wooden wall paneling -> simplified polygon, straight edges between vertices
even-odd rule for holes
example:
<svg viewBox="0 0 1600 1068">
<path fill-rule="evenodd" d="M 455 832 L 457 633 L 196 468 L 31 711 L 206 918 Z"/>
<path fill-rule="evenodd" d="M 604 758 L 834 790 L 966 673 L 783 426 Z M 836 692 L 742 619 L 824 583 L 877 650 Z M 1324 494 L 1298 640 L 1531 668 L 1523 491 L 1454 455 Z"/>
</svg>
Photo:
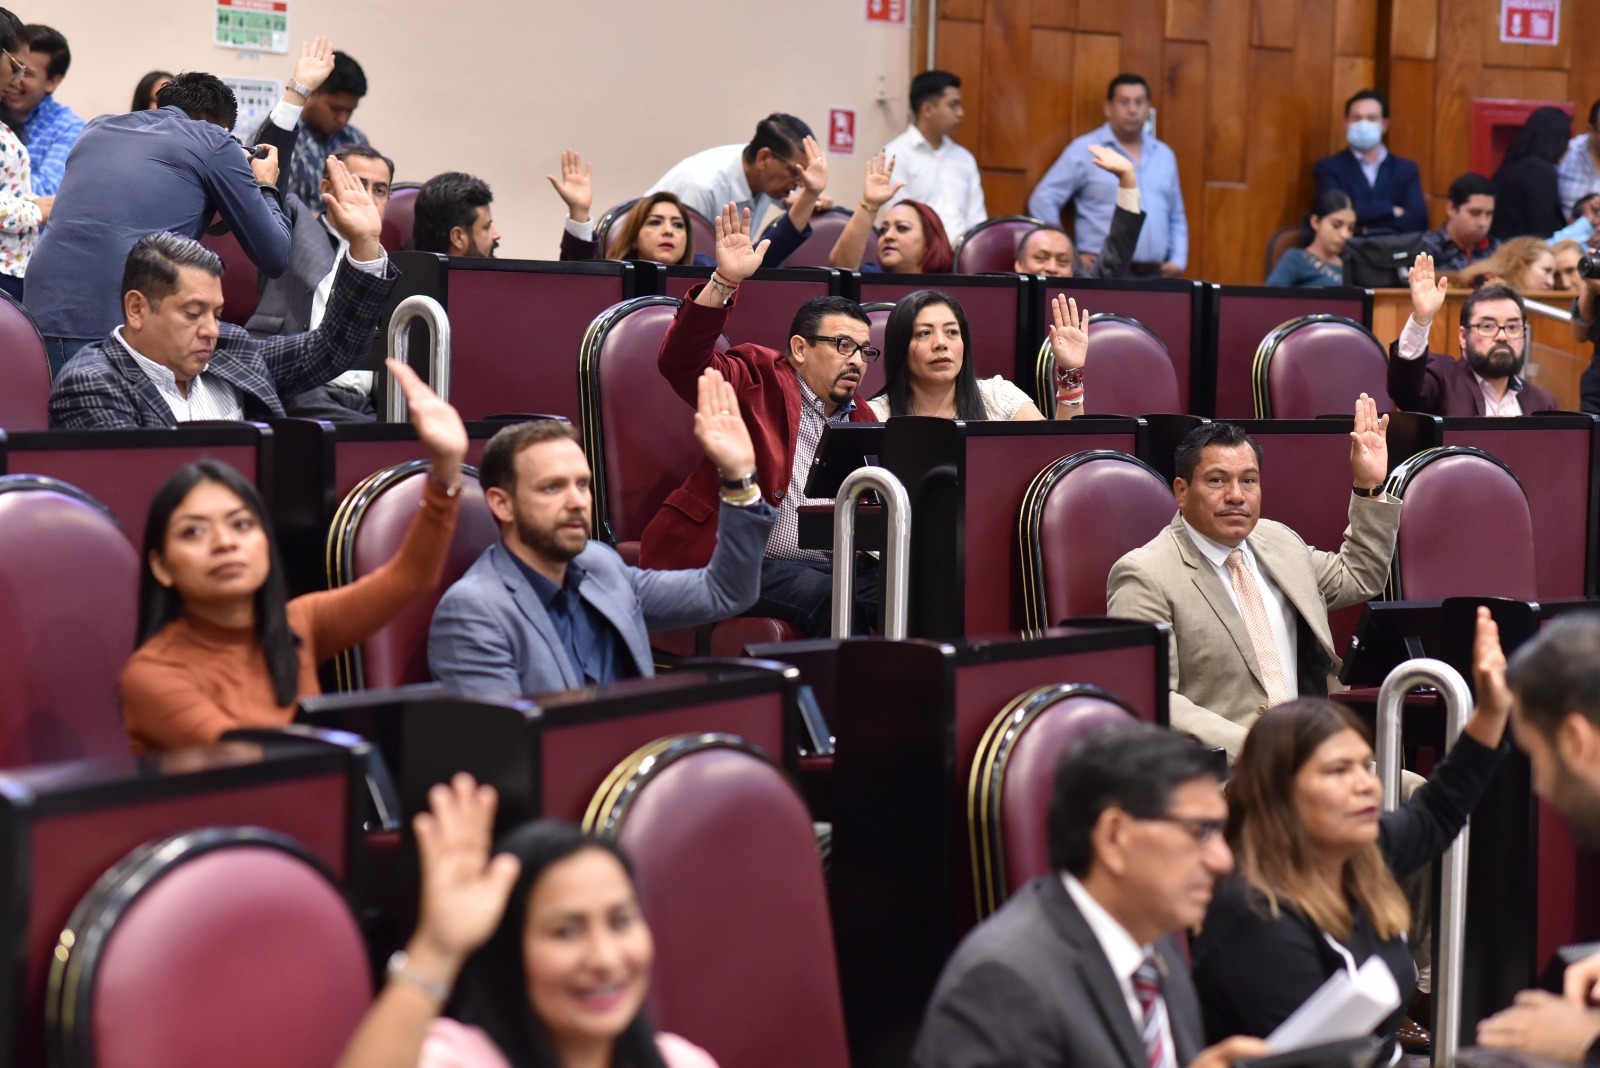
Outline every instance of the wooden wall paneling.
<svg viewBox="0 0 1600 1068">
<path fill-rule="evenodd" d="M 991 217 L 1009 214 L 1025 214 L 1027 199 L 1035 183 L 1023 172 L 1018 170 L 998 170 L 985 168 L 980 171 L 988 213 Z M 949 234 L 952 244 L 960 234 Z"/>
<path fill-rule="evenodd" d="M 947 20 L 977 22 L 983 22 L 987 0 L 940 0 L 938 8 L 938 17 L 941 22 Z"/>
<path fill-rule="evenodd" d="M 1298 83 L 1295 53 L 1273 49 L 1252 49 L 1248 78 L 1251 135 L 1247 155 L 1246 185 L 1249 190 L 1243 249 L 1227 245 L 1228 253 L 1237 259 L 1220 259 L 1215 251 L 1211 255 L 1221 278 L 1250 278 L 1259 273 L 1267 241 L 1274 230 L 1297 221 L 1309 206 L 1309 169 L 1302 152 L 1298 102 L 1293 94 L 1280 91 L 1280 87 Z"/>
<path fill-rule="evenodd" d="M 1161 84 L 1164 39 L 1163 30 L 1166 0 L 1118 0 L 1105 6 L 1118 8 L 1122 12 L 1121 55 L 1122 71 L 1141 74 L 1150 83 L 1152 90 L 1152 102 L 1158 107 L 1166 107 Z"/>
<path fill-rule="evenodd" d="M 1198 278 L 1211 223 L 1205 212 L 1206 170 L 1203 162 L 1207 153 L 1206 130 L 1209 72 L 1209 48 L 1204 44 L 1168 40 L 1164 47 L 1163 98 L 1170 103 L 1161 122 L 1161 137 L 1173 150 L 1179 162 L 1179 175 L 1189 227 L 1190 248 L 1187 274 Z"/>
<path fill-rule="evenodd" d="M 1073 127 L 1068 141 L 1091 131 L 1104 123 L 1105 92 L 1109 83 L 1121 70 L 1121 38 L 1117 36 L 1079 32 L 1076 38 L 1073 71 Z M 1065 140 L 1056 152 L 1065 147 Z"/>
<path fill-rule="evenodd" d="M 1030 86 L 1027 94 L 1028 110 L 1029 157 L 1027 164 L 1027 187 L 1029 193 L 1070 140 L 1078 133 L 1073 126 L 1074 33 L 1065 31 L 1035 27 L 1029 39 L 1028 64 Z M 991 200 L 989 208 L 991 214 L 999 213 Z M 1025 199 L 1019 210 L 1025 208 Z"/>
<path fill-rule="evenodd" d="M 1557 69 L 1566 70 L 1573 61 L 1573 33 L 1583 32 L 1590 27 L 1580 27 L 1573 18 L 1574 11 L 1580 8 L 1592 10 L 1592 5 L 1576 0 L 1563 5 L 1561 32 L 1556 45 L 1510 44 L 1499 40 L 1499 23 L 1500 3 L 1496 0 L 1475 0 L 1471 6 L 1457 12 L 1457 17 L 1468 19 L 1479 29 L 1481 53 L 1486 64 L 1509 67 Z"/>
<path fill-rule="evenodd" d="M 1030 21 L 1035 28 L 1077 29 L 1077 0 L 1033 0 Z"/>
<path fill-rule="evenodd" d="M 1248 97 L 1247 86 L 1251 0 L 1215 0 L 1212 6 L 1213 19 L 1209 61 L 1211 76 L 1207 89 L 1208 103 L 1205 175 L 1208 182 L 1244 182 L 1251 102 Z"/>
<path fill-rule="evenodd" d="M 1118 3 L 1101 0 L 1075 0 L 1078 10 L 1078 28 L 1080 32 L 1115 35 L 1120 35 L 1128 28 L 1124 20 L 1122 8 Z M 1064 3 L 1073 3 L 1074 0 L 1058 0 Z"/>
<path fill-rule="evenodd" d="M 1442 195 L 1454 179 L 1470 168 L 1470 145 L 1471 99 L 1482 95 L 1480 81 L 1482 70 L 1482 34 L 1477 22 L 1486 6 L 1479 0 L 1439 0 L 1438 54 L 1434 92 L 1434 127 L 1438 134 L 1435 140 L 1431 174 L 1424 172 L 1423 181 Z"/>
<path fill-rule="evenodd" d="M 1296 40 L 1296 22 L 1310 14 L 1302 0 L 1253 0 L 1251 47 L 1285 50 L 1294 49 Z M 1327 5 L 1323 3 L 1314 6 L 1325 10 Z"/>
<path fill-rule="evenodd" d="M 983 118 L 980 138 L 973 147 L 981 167 L 1022 171 L 1027 167 L 1029 154 L 1028 99 L 1032 90 L 1029 67 L 1020 60 L 1027 55 L 1030 32 L 1031 0 L 987 0 L 983 34 Z"/>
<path fill-rule="evenodd" d="M 1170 41 L 1186 41 L 1205 44 L 1211 37 L 1211 0 L 1168 0 L 1166 12 L 1165 37 Z"/>
<path fill-rule="evenodd" d="M 1500 98 L 1541 101 L 1558 103 L 1570 101 L 1569 75 L 1565 70 L 1548 70 L 1498 66 L 1484 66 L 1478 75 L 1476 96 L 1483 98 Z"/>
<path fill-rule="evenodd" d="M 1434 60 L 1439 56 L 1439 38 L 1440 4 L 1445 0 L 1391 0 L 1391 15 L 1389 28 L 1390 56 L 1396 58 Z"/>
<path fill-rule="evenodd" d="M 1292 95 L 1296 108 L 1296 123 L 1299 133 L 1299 155 L 1292 215 L 1278 225 L 1290 225 L 1299 221 L 1301 214 L 1309 208 L 1315 192 L 1312 169 L 1317 160 L 1333 152 L 1331 129 L 1337 126 L 1342 143 L 1342 118 L 1335 117 L 1344 95 L 1335 104 L 1332 89 L 1335 55 L 1327 44 L 1334 37 L 1336 13 L 1332 6 L 1317 0 L 1299 0 L 1293 56 L 1293 82 L 1297 89 Z"/>
<path fill-rule="evenodd" d="M 1437 63 L 1433 60 L 1411 59 L 1394 59 L 1389 66 L 1388 78 L 1391 115 L 1387 143 L 1391 151 L 1418 163 L 1425 195 L 1442 196 L 1448 187 L 1448 179 L 1442 187 L 1435 182 L 1433 163 L 1435 135 L 1433 108 Z"/>
<path fill-rule="evenodd" d="M 1202 260 L 1197 263 L 1191 254 L 1189 275 L 1209 279 L 1244 284 L 1258 284 L 1262 281 L 1260 263 L 1263 249 L 1257 246 L 1248 232 L 1251 191 L 1242 183 L 1208 183 L 1204 187 L 1202 202 L 1198 205 L 1190 204 L 1191 218 L 1203 219 L 1205 228 Z M 1252 270 L 1240 272 L 1237 266 L 1247 262 L 1252 254 L 1258 261 Z"/>
<path fill-rule="evenodd" d="M 1378 12 L 1377 0 L 1336 0 L 1334 7 L 1334 55 L 1341 57 L 1375 57 L 1377 48 Z"/>
<path fill-rule="evenodd" d="M 937 68 L 955 73 L 962 78 L 962 93 L 965 117 L 957 139 L 976 153 L 985 123 L 984 86 L 988 76 L 984 63 L 984 25 L 980 22 L 944 18 L 944 6 L 941 2 L 935 54 Z M 914 69 L 925 69 L 920 63 Z"/>
</svg>

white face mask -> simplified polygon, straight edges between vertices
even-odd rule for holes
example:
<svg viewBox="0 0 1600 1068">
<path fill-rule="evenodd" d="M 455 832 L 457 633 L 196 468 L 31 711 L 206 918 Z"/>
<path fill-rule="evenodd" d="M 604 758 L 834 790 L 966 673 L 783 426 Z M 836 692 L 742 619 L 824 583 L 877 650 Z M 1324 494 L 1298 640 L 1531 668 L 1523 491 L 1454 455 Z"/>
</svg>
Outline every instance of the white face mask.
<svg viewBox="0 0 1600 1068">
<path fill-rule="evenodd" d="M 1369 120 L 1358 120 L 1347 125 L 1347 141 L 1352 148 L 1358 151 L 1368 151 L 1377 146 L 1382 140 L 1382 126 L 1380 122 Z"/>
</svg>

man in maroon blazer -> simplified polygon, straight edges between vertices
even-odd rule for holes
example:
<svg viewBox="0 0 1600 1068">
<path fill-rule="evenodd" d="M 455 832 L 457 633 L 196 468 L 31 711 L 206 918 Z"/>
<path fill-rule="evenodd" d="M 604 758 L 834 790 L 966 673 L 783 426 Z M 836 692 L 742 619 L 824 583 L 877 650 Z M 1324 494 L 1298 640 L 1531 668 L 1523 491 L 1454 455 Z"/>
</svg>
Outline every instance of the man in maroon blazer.
<svg viewBox="0 0 1600 1068">
<path fill-rule="evenodd" d="M 1530 329 L 1522 296 L 1506 285 L 1486 285 L 1474 291 L 1462 306 L 1460 326 L 1461 360 L 1428 352 L 1428 336 L 1432 321 L 1444 303 L 1448 280 L 1435 274 L 1432 256 L 1419 252 L 1408 279 L 1414 311 L 1391 349 L 1386 385 L 1393 400 L 1402 409 L 1444 416 L 1516 416 L 1557 409 L 1553 395 L 1523 378 Z"/>
<path fill-rule="evenodd" d="M 695 405 L 699 375 L 714 366 L 734 388 L 757 452 L 757 480 L 778 513 L 763 561 L 760 599 L 748 614 L 785 619 L 810 636 L 827 634 L 831 613 L 831 553 L 798 547 L 798 506 L 815 502 L 801 493 L 824 427 L 877 419 L 855 396 L 868 362 L 876 359 L 867 316 L 856 302 L 840 297 L 815 298 L 803 305 L 794 319 L 785 352 L 745 343 L 719 353 L 715 347 L 741 284 L 760 266 L 769 242 L 751 247 L 748 216 L 729 204 L 717 219 L 716 268 L 707 284 L 691 290 L 664 338 L 657 366 L 685 402 Z M 724 484 L 714 466 L 704 461 L 666 501 L 641 535 L 640 566 L 657 570 L 705 567 L 715 545 L 719 495 L 748 488 Z M 854 615 L 859 630 L 876 619 L 877 568 L 865 565 L 857 568 Z"/>
</svg>

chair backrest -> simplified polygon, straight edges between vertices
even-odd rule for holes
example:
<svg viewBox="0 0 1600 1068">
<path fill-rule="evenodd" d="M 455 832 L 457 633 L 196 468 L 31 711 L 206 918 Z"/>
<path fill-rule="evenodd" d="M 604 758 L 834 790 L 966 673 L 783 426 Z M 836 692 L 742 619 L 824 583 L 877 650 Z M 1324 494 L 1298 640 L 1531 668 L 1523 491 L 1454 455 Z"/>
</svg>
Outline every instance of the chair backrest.
<svg viewBox="0 0 1600 1068">
<path fill-rule="evenodd" d="M 1049 860 L 1047 822 L 1056 770 L 1064 754 L 1094 732 L 1112 725 L 1137 721 L 1137 717 L 1124 701 L 1099 687 L 1072 683 L 1038 686 L 1015 697 L 992 721 L 981 741 L 971 769 L 968 792 L 968 826 L 977 897 L 977 915 L 980 920 L 997 910 L 1014 890 L 1032 878 L 1053 870 Z"/>
<path fill-rule="evenodd" d="M 1298 225 L 1281 228 L 1273 232 L 1267 243 L 1263 279 L 1269 276 L 1278 263 L 1291 248 L 1305 246 L 1306 230 Z"/>
<path fill-rule="evenodd" d="M 1134 456 L 1108 450 L 1095 450 L 1064 456 L 1041 471 L 1027 490 L 1019 516 L 1018 535 L 1023 571 L 1024 611 L 1029 631 L 1059 625 L 1064 618 L 1105 616 L 1107 579 L 1113 566 L 1124 554 L 1150 541 L 1170 523 L 1176 510 L 1172 490 L 1156 471 Z"/>
<path fill-rule="evenodd" d="M 852 215 L 851 210 L 835 207 L 814 212 L 810 222 L 812 235 L 781 263 L 764 263 L 765 267 L 828 267 L 830 255 L 839 237 Z M 863 258 L 863 263 L 877 264 L 875 240 L 869 239 Z M 763 228 L 757 239 L 769 238 L 782 216 L 776 216 Z"/>
<path fill-rule="evenodd" d="M 140 568 L 137 552 L 123 531 L 100 502 L 64 482 L 36 476 L 0 476 L 0 617 L 7 621 L 5 640 L 0 646 L 0 742 L 0 768 L 126 753 L 127 741 L 118 711 L 118 675 L 134 648 Z"/>
<path fill-rule="evenodd" d="M 1014 270 L 1017 248 L 1022 236 L 1043 225 L 1041 221 L 1027 215 L 1010 215 L 990 218 L 978 224 L 956 238 L 954 248 L 955 272 L 961 274 L 996 273 L 1008 273 Z"/>
<path fill-rule="evenodd" d="M 1177 375 L 1165 344 L 1138 320 L 1109 313 L 1098 313 L 1090 316 L 1085 411 L 1097 415 L 1127 415 L 1166 414 L 1182 412 Z M 1039 348 L 1035 386 L 1047 415 L 1055 412 L 1055 364 L 1047 336 Z"/>
<path fill-rule="evenodd" d="M 597 247 L 597 258 L 606 258 L 609 244 L 614 236 L 614 230 L 620 227 L 636 204 L 643 198 L 636 197 L 622 202 L 602 214 L 595 224 L 594 237 Z M 696 254 L 704 254 L 713 260 L 716 238 L 714 224 L 710 220 L 685 204 L 685 210 Z M 827 264 L 825 254 L 822 265 Z M 800 265 L 792 260 L 790 265 Z"/>
<path fill-rule="evenodd" d="M 720 1064 L 796 1068 L 848 1063 L 839 983 L 823 872 L 810 814 L 790 780 L 758 749 L 726 733 L 672 736 L 640 750 L 617 767 L 591 804 L 583 825 L 621 844 L 636 868 L 643 912 L 651 924 L 657 951 L 650 1001 L 654 1023 L 705 1047 Z"/>
<path fill-rule="evenodd" d="M 867 302 L 861 306 L 869 318 L 871 345 L 882 353 L 885 347 L 886 325 L 890 314 L 895 306 L 892 302 Z M 879 359 L 867 365 L 865 374 L 857 390 L 858 399 L 872 399 L 884 386 L 886 382 L 884 360 L 881 354 Z"/>
<path fill-rule="evenodd" d="M 393 251 L 411 251 L 415 249 L 414 232 L 415 200 L 421 187 L 419 183 L 406 182 L 392 184 L 390 197 L 385 209 L 381 239 L 386 250 Z"/>
<path fill-rule="evenodd" d="M 51 373 L 42 336 L 30 313 L 9 295 L 0 293 L 0 350 L 0 372 L 6 387 L 0 391 L 0 429 L 11 431 L 47 429 L 48 424 L 48 404 L 51 388 Z"/>
<path fill-rule="evenodd" d="M 437 587 L 415 599 L 367 640 L 343 653 L 334 661 L 340 690 L 391 687 L 430 681 L 426 645 L 431 618 L 441 596 L 499 536 L 498 527 L 485 503 L 475 467 L 463 464 L 460 513 L 444 570 Z M 378 569 L 395 556 L 415 519 L 432 462 L 418 459 L 373 473 L 348 494 L 336 512 L 326 541 L 328 587 L 345 586 Z"/>
<path fill-rule="evenodd" d="M 258 828 L 212 828 L 181 834 L 140 847 L 103 875 L 78 905 L 61 936 L 51 970 L 47 1012 L 52 1064 L 77 1068 L 141 1068 L 185 1064 L 224 1064 L 238 1068 L 335 1063 L 372 999 L 370 972 L 361 932 L 336 883 L 314 856 L 288 836 Z"/>
<path fill-rule="evenodd" d="M 1503 462 L 1476 447 L 1448 446 L 1424 450 L 1393 469 L 1384 489 L 1405 501 L 1386 594 L 1387 599 L 1429 600 L 1455 596 L 1494 596 L 1537 601 L 1538 591 L 1531 512 L 1520 481 Z"/>
<path fill-rule="evenodd" d="M 1252 375 L 1256 418 L 1311 418 L 1350 411 L 1363 391 L 1376 400 L 1380 412 L 1396 408 L 1387 391 L 1387 351 L 1369 329 L 1341 315 L 1315 314 L 1294 319 L 1277 327 L 1263 338 L 1255 356 Z"/>
<path fill-rule="evenodd" d="M 214 252 L 222 259 L 224 266 L 222 281 L 224 305 L 221 317 L 224 321 L 243 326 L 254 313 L 259 302 L 260 275 L 258 270 L 231 229 L 219 234 L 206 233 L 201 238 L 201 243 Z"/>
</svg>

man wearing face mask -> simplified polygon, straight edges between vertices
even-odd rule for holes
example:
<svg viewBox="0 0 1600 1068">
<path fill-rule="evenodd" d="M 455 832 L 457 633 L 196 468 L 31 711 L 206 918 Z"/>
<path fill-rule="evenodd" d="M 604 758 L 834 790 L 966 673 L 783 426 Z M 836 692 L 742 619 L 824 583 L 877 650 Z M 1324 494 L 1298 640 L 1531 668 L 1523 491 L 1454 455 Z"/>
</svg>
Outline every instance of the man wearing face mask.
<svg viewBox="0 0 1600 1068">
<path fill-rule="evenodd" d="M 1313 173 L 1319 194 L 1333 188 L 1348 194 L 1357 213 L 1357 233 L 1421 232 L 1427 229 L 1428 214 L 1417 163 L 1391 154 L 1382 141 L 1389 126 L 1387 97 L 1375 89 L 1363 89 L 1349 99 L 1345 111 L 1347 149 L 1316 162 Z"/>
<path fill-rule="evenodd" d="M 1428 352 L 1428 332 L 1434 317 L 1444 304 L 1447 282 L 1442 276 L 1436 278 L 1431 255 L 1419 253 L 1408 277 L 1414 309 L 1401 335 L 1392 347 L 1387 384 L 1390 395 L 1402 409 L 1447 417 L 1466 416 L 1516 416 L 1557 409 L 1553 395 L 1522 378 L 1529 338 L 1523 297 L 1507 285 L 1486 285 L 1472 292 L 1462 307 L 1460 331 L 1461 360 Z"/>
</svg>

